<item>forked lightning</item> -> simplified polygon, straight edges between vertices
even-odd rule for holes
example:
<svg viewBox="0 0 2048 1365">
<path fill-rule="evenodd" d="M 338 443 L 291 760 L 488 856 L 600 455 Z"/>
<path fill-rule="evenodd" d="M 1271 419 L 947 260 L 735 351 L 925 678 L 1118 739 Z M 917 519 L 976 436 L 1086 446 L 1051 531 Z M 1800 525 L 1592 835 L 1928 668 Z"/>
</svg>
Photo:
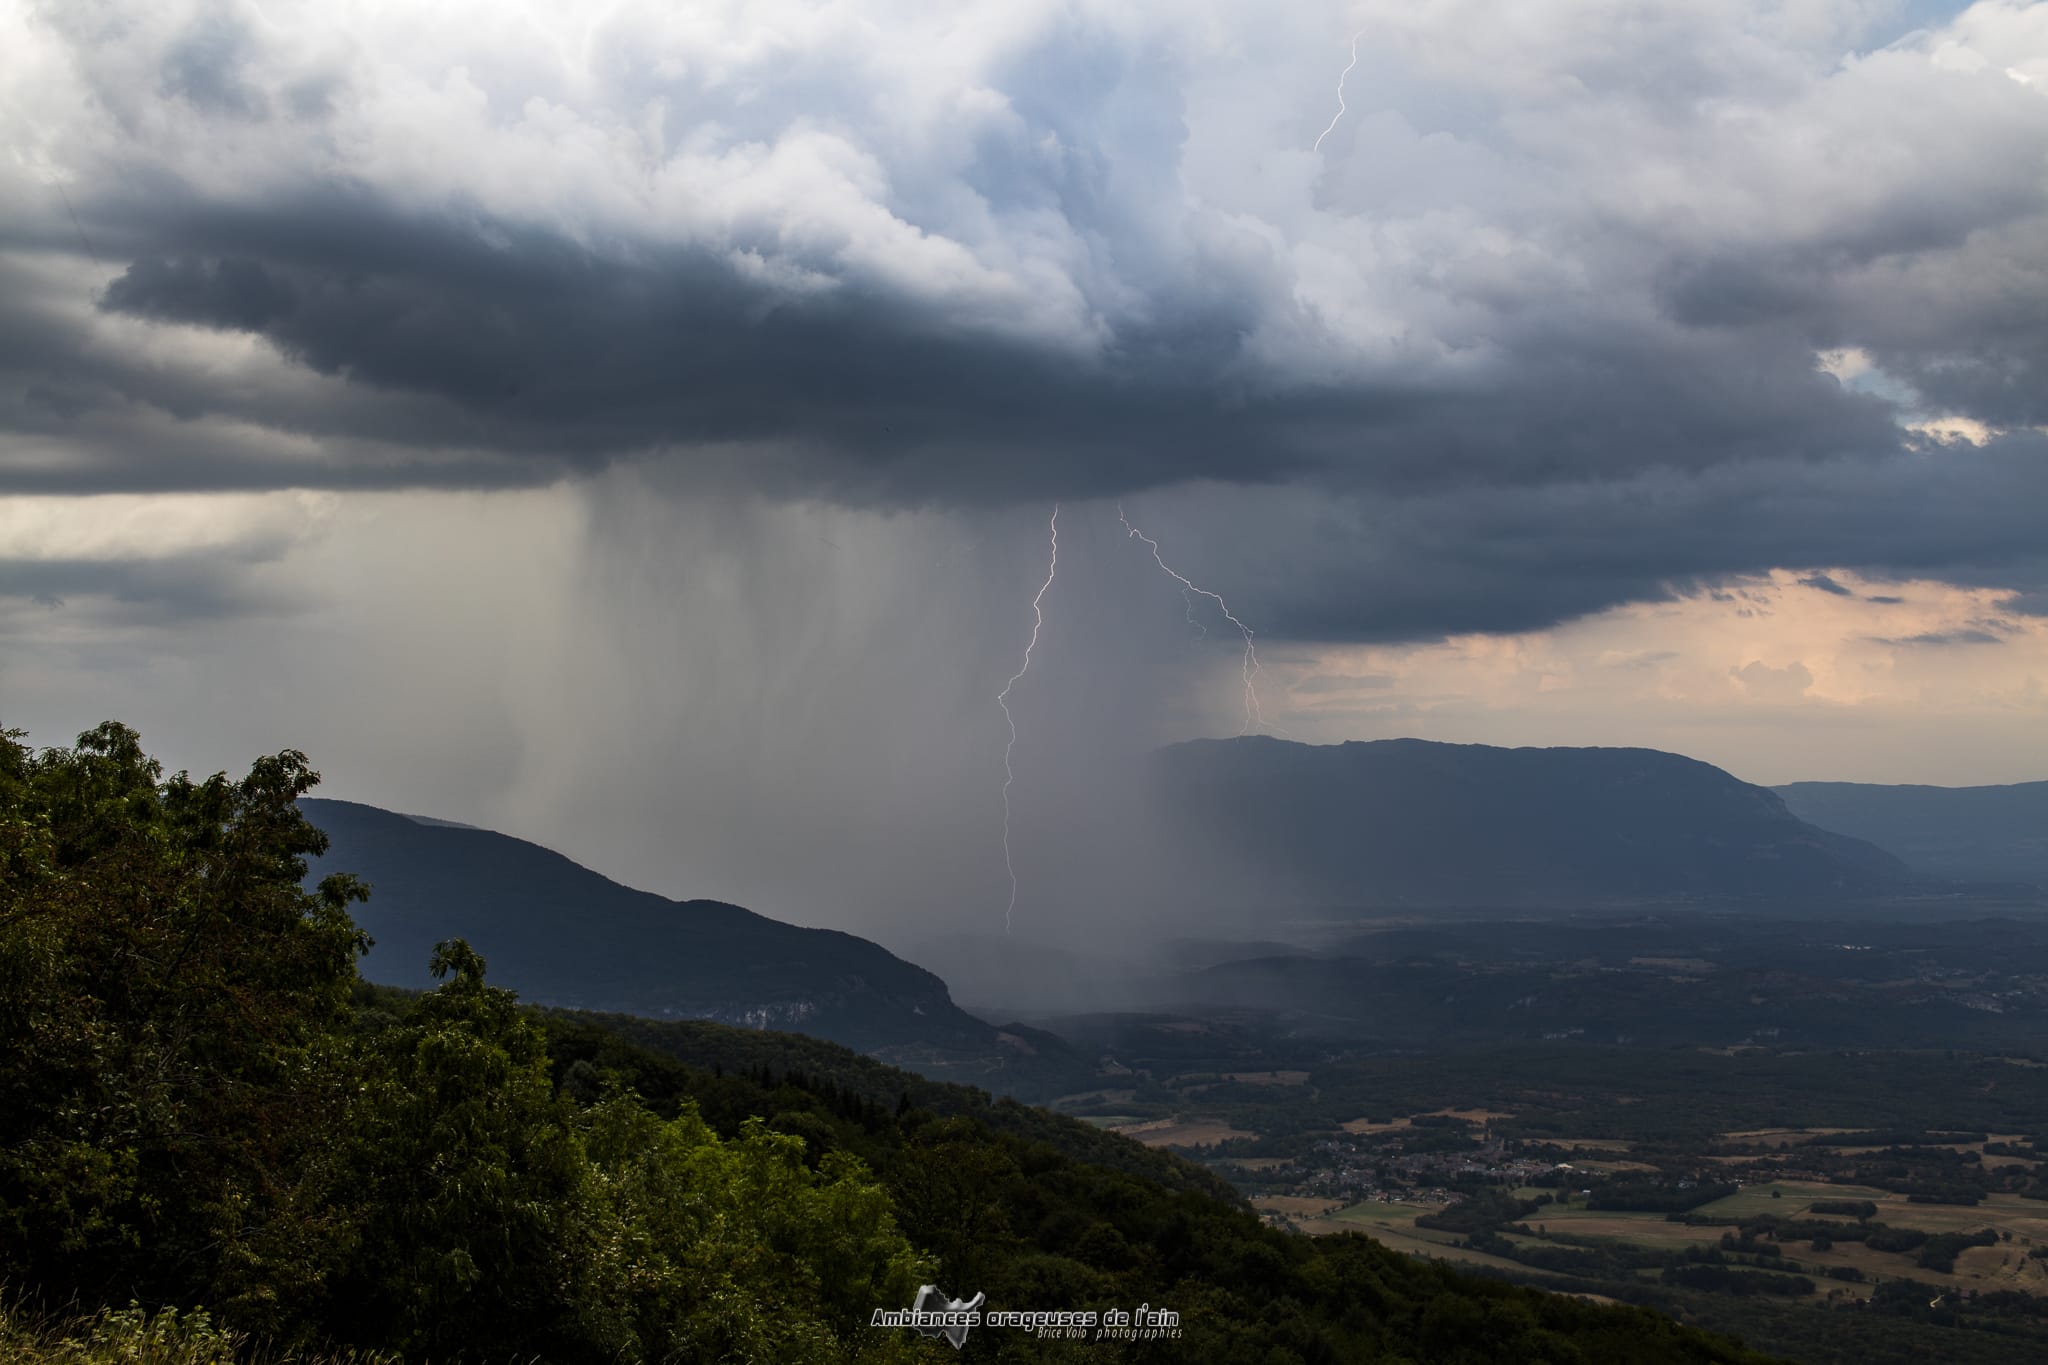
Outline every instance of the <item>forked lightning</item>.
<svg viewBox="0 0 2048 1365">
<path fill-rule="evenodd" d="M 1338 110 L 1328 125 L 1315 141 L 1311 151 L 1319 151 L 1322 141 L 1334 130 L 1346 111 L 1344 96 L 1345 80 L 1357 64 L 1357 44 L 1364 31 L 1362 30 L 1352 36 L 1350 47 L 1350 61 L 1340 74 L 1337 89 Z"/>
<path fill-rule="evenodd" d="M 1051 552 L 1047 578 L 1032 599 L 1034 621 L 1019 670 L 1010 678 L 996 698 L 1004 713 L 1009 733 L 1004 755 L 1005 779 L 1003 786 L 1003 848 L 1010 886 L 1008 903 L 1005 914 L 1005 932 L 1009 934 L 1018 894 L 1018 881 L 1012 858 L 1010 834 L 1010 792 L 1014 777 L 1011 760 L 1017 734 L 1013 716 L 1007 704 L 1010 691 L 1028 671 L 1043 621 L 1042 602 L 1056 575 L 1058 548 L 1057 523 L 1059 508 L 1056 503 L 1049 522 Z"/>
<path fill-rule="evenodd" d="M 1141 540 L 1148 546 L 1156 565 L 1181 585 L 1184 597 L 1194 594 L 1213 600 L 1226 620 L 1240 631 L 1245 643 L 1242 668 L 1244 693 L 1245 719 L 1241 733 L 1249 734 L 1256 728 L 1270 728 L 1264 718 L 1256 687 L 1256 676 L 1263 670 L 1255 652 L 1253 631 L 1233 614 L 1221 596 L 1196 585 L 1164 562 L 1159 544 L 1129 522 L 1120 503 L 1117 514 L 1129 537 Z"/>
</svg>

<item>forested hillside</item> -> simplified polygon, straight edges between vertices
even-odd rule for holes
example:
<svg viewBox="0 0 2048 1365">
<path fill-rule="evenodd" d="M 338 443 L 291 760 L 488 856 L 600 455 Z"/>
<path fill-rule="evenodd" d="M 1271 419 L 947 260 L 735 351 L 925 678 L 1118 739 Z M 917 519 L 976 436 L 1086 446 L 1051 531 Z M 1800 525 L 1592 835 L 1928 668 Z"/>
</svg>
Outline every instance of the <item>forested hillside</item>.
<svg viewBox="0 0 2048 1365">
<path fill-rule="evenodd" d="M 802 1068 L 748 1055 L 752 1035 L 703 1031 L 626 1037 L 595 1019 L 537 1014 L 486 982 L 484 960 L 459 940 L 434 949 L 435 989 L 413 997 L 366 987 L 355 968 L 365 943 L 349 912 L 363 888 L 340 872 L 305 891 L 306 861 L 326 844 L 295 803 L 318 779 L 295 751 L 260 759 L 243 779 L 165 777 L 131 731 L 110 723 L 67 750 L 31 751 L 12 734 L 0 741 L 0 1282 L 11 1295 L 70 1312 L 139 1305 L 67 1359 L 119 1360 L 140 1314 L 200 1311 L 276 1353 L 368 1348 L 410 1360 L 687 1361 L 878 1361 L 957 1358 L 943 1344 L 868 1324 L 875 1308 L 907 1308 L 922 1282 L 1005 1309 L 1171 1308 L 1185 1327 L 1179 1340 L 1105 1344 L 1039 1341 L 1016 1329 L 977 1328 L 957 1359 L 1136 1359 L 1280 1362 L 1370 1361 L 1735 1362 L 1761 1358 L 1660 1316 L 1463 1277 L 1350 1236 L 1313 1241 L 1278 1233 L 1171 1162 L 811 1045 Z M 0 1332 L 30 1358 L 10 1315 Z"/>
<path fill-rule="evenodd" d="M 864 1049 L 907 1048 L 980 1056 L 1000 1053 L 993 1028 L 956 1007 L 940 978 L 853 934 L 782 923 L 737 906 L 706 900 L 676 901 L 618 884 L 546 848 L 496 832 L 428 821 L 356 803 L 308 798 L 303 809 L 331 841 L 326 853 L 313 861 L 313 877 L 338 869 L 366 880 L 376 894 L 356 916 L 376 944 L 358 968 L 373 981 L 423 987 L 434 944 L 457 936 L 488 957 L 499 977 L 534 1002 L 647 1016 L 716 1019 L 753 1027 L 790 1028 Z"/>
</svg>

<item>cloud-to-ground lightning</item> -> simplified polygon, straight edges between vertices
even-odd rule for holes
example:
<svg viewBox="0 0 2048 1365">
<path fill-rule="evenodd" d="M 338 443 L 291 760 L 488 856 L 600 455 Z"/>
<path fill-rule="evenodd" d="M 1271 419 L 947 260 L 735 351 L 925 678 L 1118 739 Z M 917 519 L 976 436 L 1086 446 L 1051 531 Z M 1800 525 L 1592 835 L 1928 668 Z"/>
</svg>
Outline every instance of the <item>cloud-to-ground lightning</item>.
<svg viewBox="0 0 2048 1365">
<path fill-rule="evenodd" d="M 1346 111 L 1344 96 L 1345 80 L 1357 64 L 1357 44 L 1364 31 L 1360 31 L 1352 36 L 1350 47 L 1350 61 L 1340 74 L 1337 89 L 1338 110 L 1328 125 L 1318 137 L 1312 147 L 1312 151 L 1319 151 L 1321 143 L 1335 128 Z"/>
<path fill-rule="evenodd" d="M 1118 516 L 1129 538 L 1141 539 L 1149 548 L 1156 564 L 1168 575 L 1179 583 L 1192 611 L 1192 594 L 1214 600 L 1226 620 L 1240 631 L 1245 645 L 1242 665 L 1245 717 L 1242 733 L 1250 734 L 1255 728 L 1280 729 L 1265 720 L 1256 687 L 1256 676 L 1264 670 L 1256 655 L 1253 630 L 1233 614 L 1221 596 L 1196 585 L 1164 562 L 1158 543 L 1131 523 L 1119 503 Z"/>
<path fill-rule="evenodd" d="M 1034 621 L 1019 670 L 1008 681 L 996 697 L 1005 717 L 1009 734 L 1004 753 L 1005 780 L 1003 786 L 1003 846 L 1010 887 L 1005 916 L 1005 933 L 1010 933 L 1018 892 L 1018 881 L 1012 857 L 1010 833 L 1010 792 L 1014 777 L 1011 760 L 1017 734 L 1013 716 L 1007 704 L 1011 689 L 1027 674 L 1043 622 L 1042 602 L 1057 573 L 1058 536 L 1057 523 L 1059 508 L 1056 503 L 1049 522 L 1050 556 L 1047 578 L 1032 599 Z"/>
<path fill-rule="evenodd" d="M 1184 587 L 1182 591 L 1185 607 L 1185 616 L 1188 623 L 1200 631 L 1202 640 L 1206 640 L 1208 633 L 1208 627 L 1196 617 L 1194 607 L 1194 593 L 1192 589 Z"/>
</svg>

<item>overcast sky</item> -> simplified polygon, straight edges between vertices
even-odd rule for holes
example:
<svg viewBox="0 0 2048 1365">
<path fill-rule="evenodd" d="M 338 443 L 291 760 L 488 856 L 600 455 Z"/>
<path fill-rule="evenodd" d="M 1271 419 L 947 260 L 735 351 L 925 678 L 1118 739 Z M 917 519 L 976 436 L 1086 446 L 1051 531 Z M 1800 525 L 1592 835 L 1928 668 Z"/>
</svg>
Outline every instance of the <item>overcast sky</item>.
<svg viewBox="0 0 2048 1365">
<path fill-rule="evenodd" d="M 720 896 L 808 923 L 1001 914 L 1003 719 L 994 697 L 1019 665 L 1060 504 L 1061 556 L 1032 670 L 1013 690 L 1019 820 L 1049 820 L 1150 744 L 1244 726 L 1242 635 L 1162 572 L 1117 508 L 1258 635 L 1262 717 L 1293 736 L 1655 745 L 1700 756 L 1749 779 L 1992 782 L 2048 776 L 2048 4 L 1569 0 L 1301 5 L 1174 3 L 217 3 L 0 0 L 0 720 L 48 744 L 115 716 L 176 764 L 212 771 L 286 745 L 308 749 L 336 795 L 509 829 L 657 891 Z"/>
</svg>

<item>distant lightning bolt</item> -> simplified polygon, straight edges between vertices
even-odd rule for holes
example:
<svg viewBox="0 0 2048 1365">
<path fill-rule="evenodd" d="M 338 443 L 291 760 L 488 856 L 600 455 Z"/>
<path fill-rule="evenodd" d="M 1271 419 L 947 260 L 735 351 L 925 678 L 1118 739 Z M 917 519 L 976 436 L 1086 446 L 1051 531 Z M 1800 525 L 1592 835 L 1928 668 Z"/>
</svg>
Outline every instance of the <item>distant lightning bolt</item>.
<svg viewBox="0 0 2048 1365">
<path fill-rule="evenodd" d="M 1192 617 L 1192 596 L 1197 595 L 1214 600 L 1226 620 L 1240 631 L 1245 643 L 1242 668 L 1245 712 L 1245 721 L 1241 733 L 1250 734 L 1254 728 L 1280 729 L 1265 722 L 1256 687 L 1256 676 L 1264 670 L 1256 655 L 1253 631 L 1233 614 L 1222 597 L 1196 585 L 1164 562 L 1158 543 L 1130 523 L 1119 503 L 1118 516 L 1127 533 L 1127 538 L 1137 538 L 1147 544 L 1158 567 L 1180 584 Z"/>
<path fill-rule="evenodd" d="M 1184 600 L 1186 621 L 1201 632 L 1201 639 L 1206 640 L 1208 633 L 1208 627 L 1195 616 L 1194 607 L 1194 593 L 1190 588 L 1184 587 L 1182 593 Z"/>
<path fill-rule="evenodd" d="M 1008 681 L 996 698 L 1004 713 L 1009 733 L 1004 755 L 1005 781 L 1003 785 L 1003 847 L 1010 885 L 1009 899 L 1005 915 L 1005 932 L 1009 934 L 1018 892 L 1018 881 L 1012 858 L 1010 835 L 1010 791 L 1014 779 L 1011 758 L 1018 733 L 1007 702 L 1011 690 L 1027 673 L 1043 622 L 1042 600 L 1056 576 L 1058 544 L 1057 520 L 1059 508 L 1056 503 L 1049 522 L 1051 552 L 1047 578 L 1032 599 L 1034 622 L 1020 668 Z"/>
<path fill-rule="evenodd" d="M 1321 143 L 1335 128 L 1346 111 L 1343 91 L 1346 78 L 1357 64 L 1357 43 L 1365 30 L 1361 30 L 1352 37 L 1350 47 L 1350 61 L 1340 74 L 1337 89 L 1338 110 L 1324 131 L 1315 141 L 1311 150 L 1319 151 Z"/>
</svg>

